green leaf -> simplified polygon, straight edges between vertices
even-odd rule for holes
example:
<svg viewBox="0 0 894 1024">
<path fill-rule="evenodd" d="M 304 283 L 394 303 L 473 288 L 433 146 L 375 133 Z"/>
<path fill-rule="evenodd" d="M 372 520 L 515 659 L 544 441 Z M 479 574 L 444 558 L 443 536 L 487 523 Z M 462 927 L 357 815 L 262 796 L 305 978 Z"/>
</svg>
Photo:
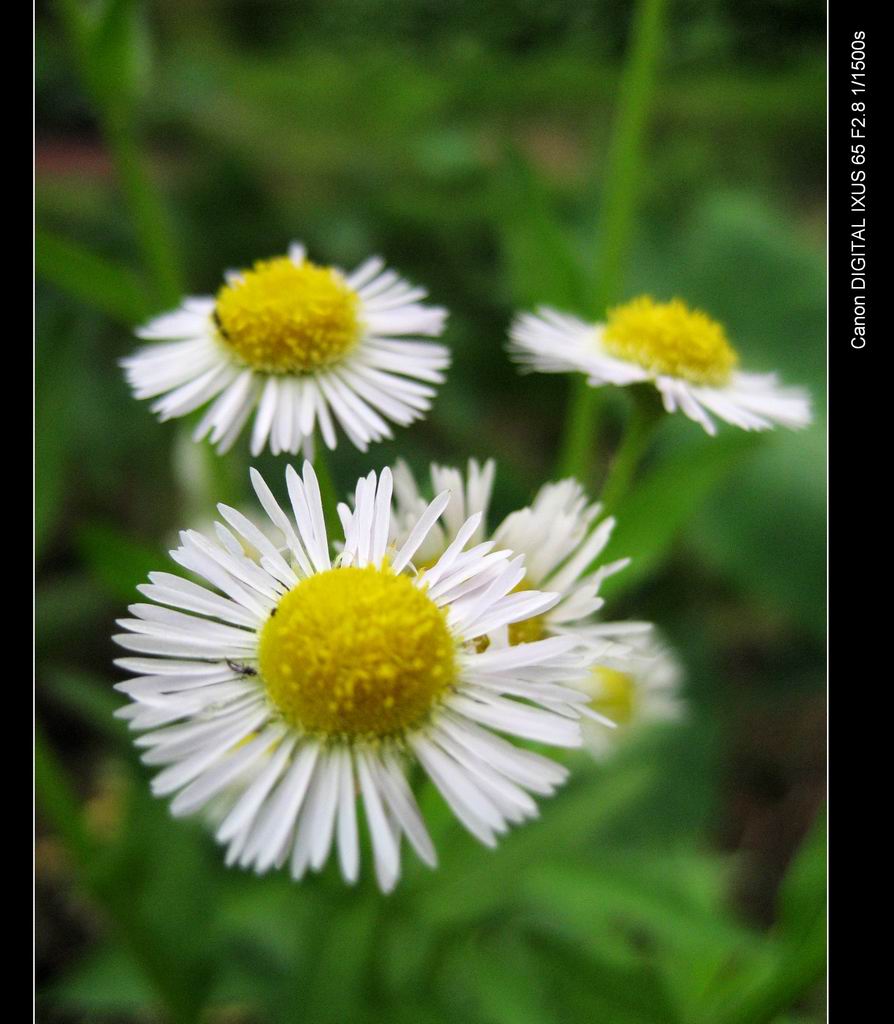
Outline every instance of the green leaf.
<svg viewBox="0 0 894 1024">
<path fill-rule="evenodd" d="M 681 859 L 663 850 L 657 855 L 627 856 L 620 863 L 608 859 L 591 863 L 550 864 L 531 870 L 521 884 L 534 903 L 553 920 L 556 929 L 593 956 L 604 957 L 605 933 L 613 928 L 641 943 L 660 943 L 676 956 L 684 955 L 684 949 L 699 951 L 705 946 L 723 947 L 731 954 L 755 944 L 756 937 L 724 915 L 719 885 L 711 885 L 713 899 L 705 900 L 704 873 L 714 873 L 715 865 L 702 861 L 694 863 L 695 855 Z"/>
<path fill-rule="evenodd" d="M 751 453 L 761 441 L 757 436 L 740 431 L 730 431 L 678 449 L 664 459 L 629 495 L 617 508 L 617 525 L 601 562 L 629 556 L 633 561 L 628 568 L 605 581 L 601 592 L 606 596 L 614 596 L 634 585 L 656 569 L 682 530 L 719 482 Z"/>
<path fill-rule="evenodd" d="M 564 1024 L 568 1021 L 596 1021 L 614 1024 L 682 1024 L 671 1002 L 663 980 L 648 956 L 641 956 L 637 963 L 622 966 L 608 959 L 593 955 L 585 956 L 576 941 L 569 941 L 541 921 L 533 921 L 531 928 L 536 959 L 549 974 L 551 1003 L 562 1008 L 558 1018 Z"/>
<path fill-rule="evenodd" d="M 780 1013 L 796 1008 L 798 1004 L 823 977 L 826 961 L 826 902 L 825 895 L 826 827 L 823 813 L 789 870 L 780 890 L 777 923 L 763 949 L 740 965 L 732 976 L 718 976 L 717 983 L 706 995 L 702 1011 L 696 1019 L 703 1024 L 772 1024 Z"/>
<path fill-rule="evenodd" d="M 795 941 L 810 936 L 815 929 L 817 920 L 824 918 L 826 905 L 826 874 L 827 840 L 826 817 L 823 811 L 791 864 L 779 891 L 777 927 L 780 934 L 787 941 Z"/>
<path fill-rule="evenodd" d="M 105 1016 L 112 1020 L 122 1013 L 141 1014 L 156 1002 L 155 993 L 140 970 L 126 950 L 119 945 L 107 945 L 92 951 L 60 979 L 49 986 L 42 996 L 56 1010 L 63 1010 L 71 1013 Z"/>
<path fill-rule="evenodd" d="M 125 793 L 126 812 L 115 843 L 110 846 L 88 832 L 65 769 L 38 729 L 35 739 L 35 794 L 38 808 L 59 835 L 77 865 L 80 881 L 106 914 L 118 938 L 166 1008 L 171 1024 L 196 1024 L 208 989 L 210 952 L 206 944 L 195 945 L 194 936 L 208 930 L 212 906 L 213 878 L 197 844 L 197 827 L 173 826 L 165 808 L 151 797 L 143 783 L 132 779 Z"/>
<path fill-rule="evenodd" d="M 507 930 L 506 935 L 492 942 L 458 950 L 453 969 L 477 1004 L 481 1018 L 491 1024 L 547 1024 L 561 1021 L 563 1007 L 550 999 L 544 970 L 545 964 L 522 938 L 517 930 Z M 475 963 L 475 971 L 467 971 L 470 959 Z"/>
<path fill-rule="evenodd" d="M 588 779 L 579 779 L 545 808 L 541 819 L 506 837 L 497 853 L 471 842 L 449 815 L 439 814 L 442 804 L 433 787 L 423 788 L 420 799 L 425 819 L 433 824 L 444 820 L 444 831 L 432 828 L 442 867 L 434 874 L 420 875 L 415 884 L 413 911 L 416 916 L 438 928 L 455 926 L 484 918 L 502 908 L 517 905 L 522 897 L 519 876 L 530 864 L 568 854 L 591 840 L 639 801 L 653 783 L 654 773 L 650 765 L 638 764 L 615 775 L 610 786 L 605 785 L 605 778 L 599 773 Z"/>
<path fill-rule="evenodd" d="M 45 230 L 37 230 L 35 246 L 35 266 L 38 275 L 79 301 L 131 326 L 145 318 L 149 311 L 145 287 L 136 273 L 96 254 L 77 243 L 59 237 Z"/>
<path fill-rule="evenodd" d="M 817 920 L 810 934 L 797 944 L 772 943 L 760 956 L 733 975 L 733 983 L 727 982 L 713 1000 L 697 1018 L 698 1024 L 771 1024 L 780 1013 L 793 1008 L 822 980 L 825 968 L 825 922 Z"/>
<path fill-rule="evenodd" d="M 281 992 L 286 1003 L 281 1016 L 274 1019 L 289 1020 L 289 1008 L 301 1002 L 301 1019 L 309 1024 L 326 1024 L 330 1021 L 352 1021 L 361 1019 L 369 998 L 369 964 L 378 945 L 378 928 L 382 896 L 366 887 L 365 891 L 353 891 L 346 894 L 348 898 L 334 899 L 330 904 L 331 915 L 313 932 L 319 968 L 303 979 L 295 978 Z"/>
<path fill-rule="evenodd" d="M 215 961 L 215 897 L 219 884 L 218 863 L 203 823 L 172 820 L 167 806 L 153 797 L 141 773 L 126 768 L 120 823 L 113 842 L 104 844 L 92 866 L 95 893 L 111 917 L 122 940 L 174 1020 L 195 1022 L 208 993 Z"/>
</svg>

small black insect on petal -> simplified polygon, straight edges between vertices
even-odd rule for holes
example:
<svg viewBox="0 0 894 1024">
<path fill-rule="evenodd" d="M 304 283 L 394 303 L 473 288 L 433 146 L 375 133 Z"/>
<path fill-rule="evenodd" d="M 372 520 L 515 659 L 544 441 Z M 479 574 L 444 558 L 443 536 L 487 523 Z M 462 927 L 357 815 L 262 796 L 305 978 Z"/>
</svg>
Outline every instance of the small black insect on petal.
<svg viewBox="0 0 894 1024">
<path fill-rule="evenodd" d="M 234 672 L 243 677 L 257 676 L 257 670 L 253 667 L 249 665 L 235 661 L 231 659 L 226 659 L 227 666 Z"/>
<path fill-rule="evenodd" d="M 219 314 L 216 307 L 212 313 L 212 319 L 215 325 L 222 336 L 226 338 L 228 336 L 226 331 L 223 327 Z"/>
</svg>

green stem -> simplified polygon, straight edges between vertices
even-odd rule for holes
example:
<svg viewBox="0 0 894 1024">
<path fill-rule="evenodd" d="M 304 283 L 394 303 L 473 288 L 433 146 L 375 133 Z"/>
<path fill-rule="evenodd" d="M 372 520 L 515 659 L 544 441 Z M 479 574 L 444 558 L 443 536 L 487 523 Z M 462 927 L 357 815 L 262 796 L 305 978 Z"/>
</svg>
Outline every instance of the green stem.
<svg viewBox="0 0 894 1024">
<path fill-rule="evenodd" d="M 638 194 L 643 140 L 663 34 L 666 0 L 638 0 L 634 13 L 629 51 L 620 86 L 618 111 L 608 149 L 599 223 L 600 236 L 593 273 L 593 302 L 591 312 L 596 318 L 603 318 L 608 307 L 620 297 L 632 232 Z M 574 381 L 558 463 L 559 474 L 576 476 L 584 482 L 588 480 L 592 466 L 593 433 L 596 420 L 597 393 L 582 375 Z"/>
<path fill-rule="evenodd" d="M 592 471 L 592 450 L 595 446 L 599 410 L 598 391 L 589 385 L 583 375 L 575 375 L 571 382 L 571 391 L 564 431 L 560 444 L 560 450 L 557 467 L 557 477 L 576 477 L 583 483 L 587 483 Z"/>
<path fill-rule="evenodd" d="M 112 156 L 119 182 L 134 225 L 144 264 L 153 282 L 155 299 L 162 308 L 171 308 L 177 304 L 183 293 L 179 264 L 166 209 L 146 170 L 145 162 L 134 128 L 114 117 L 104 117 L 102 121 L 104 135 Z"/>
<path fill-rule="evenodd" d="M 663 414 L 660 402 L 655 395 L 641 387 L 634 387 L 630 389 L 633 404 L 621 443 L 615 454 L 601 494 L 604 507 L 608 511 L 613 511 L 626 494 Z"/>
<path fill-rule="evenodd" d="M 341 530 L 341 523 L 337 512 L 338 498 L 338 493 L 331 475 L 322 439 L 317 436 L 315 446 L 315 454 L 313 465 L 320 487 L 324 518 L 330 545 L 333 539 L 339 535 Z"/>
<path fill-rule="evenodd" d="M 57 9 L 72 48 L 77 71 L 83 87 L 95 106 L 102 134 L 111 155 L 117 177 L 130 215 L 145 267 L 152 281 L 153 303 L 162 309 L 176 305 L 183 293 L 178 256 L 168 215 L 163 202 L 147 172 L 131 103 L 98 80 L 95 71 L 96 56 L 92 46 L 97 30 L 87 11 L 74 0 L 57 0 Z"/>
</svg>

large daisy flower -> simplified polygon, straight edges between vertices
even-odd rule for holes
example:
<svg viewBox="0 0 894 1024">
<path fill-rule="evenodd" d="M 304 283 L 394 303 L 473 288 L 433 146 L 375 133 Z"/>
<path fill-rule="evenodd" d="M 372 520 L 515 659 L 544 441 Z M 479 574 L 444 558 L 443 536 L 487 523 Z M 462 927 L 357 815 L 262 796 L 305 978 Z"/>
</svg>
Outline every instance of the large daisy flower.
<svg viewBox="0 0 894 1024">
<path fill-rule="evenodd" d="M 549 636 L 573 636 L 578 640 L 594 644 L 604 652 L 609 637 L 618 640 L 647 633 L 652 626 L 643 622 L 600 622 L 593 618 L 605 603 L 598 591 L 606 578 L 624 569 L 631 560 L 624 558 L 600 565 L 596 564 L 610 538 L 616 521 L 612 517 L 600 519 L 602 504 L 589 502 L 581 485 L 571 478 L 542 486 L 530 505 L 511 514 L 490 533 L 486 525 L 496 466 L 492 459 L 482 466 L 471 459 L 465 477 L 457 467 L 430 466 L 432 491 L 449 490 L 452 496 L 437 530 L 431 530 L 427 541 L 416 556 L 418 565 L 430 564 L 451 543 L 468 515 L 480 516 L 476 541 L 488 537 L 495 543 L 524 556 L 525 574 L 517 585 L 517 591 L 542 588 L 559 594 L 556 603 L 542 614 L 508 624 L 506 638 L 509 644 L 536 641 Z M 412 522 L 427 502 L 409 467 L 401 460 L 394 468 L 396 511 L 393 522 L 395 544 L 408 535 Z M 615 647 L 616 655 L 622 652 L 623 644 Z"/>
<path fill-rule="evenodd" d="M 369 443 L 393 436 L 388 422 L 407 425 L 424 415 L 450 361 L 446 347 L 420 339 L 440 336 L 447 312 L 424 304 L 425 290 L 408 284 L 374 256 L 349 274 L 308 261 L 303 245 L 293 243 L 287 255 L 259 261 L 250 269 L 229 273 L 215 297 L 187 297 L 177 310 L 155 318 L 136 332 L 151 343 L 123 361 L 126 377 L 138 399 L 155 399 L 152 408 L 162 420 L 183 416 L 211 403 L 195 429 L 194 440 L 209 437 L 222 453 L 230 448 L 255 410 L 250 451 L 257 456 L 267 445 L 273 453 L 311 453 L 315 427 L 330 450 L 337 445 L 336 422 L 355 446 L 365 451 Z"/>
<path fill-rule="evenodd" d="M 680 719 L 685 708 L 680 693 L 682 670 L 677 658 L 666 645 L 650 636 L 634 639 L 632 651 L 624 658 L 602 657 L 585 679 L 583 688 L 590 696 L 590 708 L 615 723 L 616 729 L 607 731 L 594 722 L 584 721 L 584 744 L 596 758 L 604 758 L 630 733 L 650 723 Z"/>
<path fill-rule="evenodd" d="M 214 803 L 218 840 L 227 847 L 226 860 L 262 872 L 287 863 L 294 878 L 322 868 L 335 846 L 345 880 L 354 882 L 359 872 L 358 794 L 364 808 L 379 885 L 388 892 L 398 881 L 403 837 L 426 864 L 435 865 L 435 850 L 405 776 L 409 762 L 419 762 L 462 825 L 489 847 L 506 828 L 538 813 L 531 794 L 548 795 L 565 779 L 565 768 L 497 734 L 568 748 L 581 744 L 580 711 L 589 699 L 580 687 L 594 659 L 563 635 L 516 647 L 478 644 L 481 637 L 551 611 L 560 595 L 518 588 L 526 576 L 523 558 L 488 541 L 468 546 L 481 517 L 473 514 L 430 567 L 418 572 L 411 563 L 451 497 L 441 492 L 420 514 L 400 545 L 392 544 L 392 475 L 388 469 L 358 481 L 353 511 L 341 505 L 344 545 L 334 561 L 325 527 L 318 482 L 308 462 L 301 477 L 290 466 L 285 474 L 292 515 L 286 514 L 256 471 L 252 483 L 280 545 L 232 508 L 221 505 L 215 538 L 186 530 L 172 558 L 201 582 L 168 573 L 153 573 L 141 590 L 151 603 L 134 604 L 116 641 L 133 653 L 118 663 L 137 677 L 117 685 L 132 701 L 118 712 L 138 732 L 146 763 L 161 769 L 151 785 L 158 796 L 171 796 L 174 815 L 198 813 Z"/>
<path fill-rule="evenodd" d="M 583 372 L 593 387 L 609 384 L 621 386 L 651 381 L 658 390 L 668 413 L 678 409 L 712 435 L 717 432 L 712 415 L 746 430 L 766 430 L 777 424 L 792 428 L 805 427 L 811 420 L 809 396 L 803 389 L 781 387 L 775 374 L 757 374 L 738 371 L 738 356 L 721 325 L 702 312 L 690 309 L 679 298 L 663 304 L 644 296 L 609 311 L 605 323 L 593 324 L 546 307 L 517 317 L 510 330 L 510 354 L 527 369 L 545 372 Z"/>
</svg>

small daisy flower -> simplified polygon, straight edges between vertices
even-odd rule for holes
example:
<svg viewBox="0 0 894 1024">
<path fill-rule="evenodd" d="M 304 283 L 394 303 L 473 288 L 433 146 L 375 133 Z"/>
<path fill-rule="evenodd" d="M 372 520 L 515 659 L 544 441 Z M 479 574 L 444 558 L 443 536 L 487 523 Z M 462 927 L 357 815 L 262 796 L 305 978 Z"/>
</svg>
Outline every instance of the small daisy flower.
<svg viewBox="0 0 894 1024">
<path fill-rule="evenodd" d="M 522 558 L 487 541 L 467 546 L 480 525 L 480 514 L 469 517 L 431 567 L 417 573 L 411 561 L 446 508 L 451 495 L 442 492 L 422 510 L 400 546 L 390 544 L 393 480 L 388 469 L 357 482 L 354 511 L 340 505 L 344 547 L 333 561 L 316 476 L 307 462 L 302 477 L 290 466 L 285 474 L 292 515 L 286 514 L 258 473 L 252 472 L 253 487 L 279 544 L 234 509 L 222 505 L 214 538 L 186 530 L 171 557 L 199 582 L 169 573 L 153 573 L 141 590 L 150 603 L 134 604 L 116 641 L 132 653 L 117 663 L 137 677 L 117 685 L 132 701 L 118 712 L 137 732 L 146 763 L 161 769 L 151 785 L 156 796 L 172 796 L 173 814 L 211 813 L 228 862 L 261 872 L 287 864 L 294 879 L 324 866 L 335 847 L 344 879 L 355 882 L 359 871 L 358 799 L 365 812 L 378 884 L 387 892 L 398 882 L 403 838 L 428 866 L 436 863 L 435 850 L 405 775 L 409 763 L 419 762 L 462 825 L 490 847 L 509 825 L 537 815 L 533 794 L 547 796 L 565 779 L 565 768 L 497 734 L 563 747 L 581 744 L 580 714 L 589 699 L 581 688 L 595 657 L 577 650 L 573 639 L 557 636 L 521 646 L 479 650 L 479 638 L 550 611 L 560 595 L 517 589 L 526 574 Z"/>
<path fill-rule="evenodd" d="M 151 409 L 163 420 L 184 416 L 209 404 L 193 435 L 196 442 L 208 436 L 222 453 L 231 447 L 254 411 L 250 449 L 257 456 L 267 445 L 274 454 L 304 452 L 311 456 L 315 427 L 328 448 L 336 448 L 336 422 L 358 449 L 392 435 L 389 422 L 408 426 L 425 413 L 450 361 L 446 347 L 420 339 L 442 334 L 446 311 L 423 303 L 426 290 L 409 285 L 375 256 L 349 274 L 308 261 L 302 244 L 291 245 L 288 255 L 256 262 L 251 269 L 229 273 L 215 297 L 186 297 L 179 309 L 156 318 L 137 331 L 138 336 L 152 343 L 121 362 L 136 398 L 155 399 Z"/>
<path fill-rule="evenodd" d="M 591 698 L 589 707 L 614 723 L 618 728 L 607 730 L 590 721 L 584 723 L 585 745 L 594 756 L 600 759 L 610 754 L 628 733 L 651 722 L 672 721 L 680 718 L 685 709 L 679 693 L 682 671 L 676 658 L 667 647 L 651 638 L 635 643 L 636 649 L 621 661 L 612 657 L 602 658 L 585 679 L 584 690 Z"/>
<path fill-rule="evenodd" d="M 598 567 L 593 566 L 608 542 L 616 522 L 612 517 L 599 521 L 602 505 L 589 502 L 581 485 L 572 478 L 542 486 L 531 505 L 509 515 L 492 533 L 487 533 L 486 522 L 496 468 L 493 459 L 481 466 L 471 459 L 465 477 L 457 468 L 431 465 L 430 474 L 433 491 L 450 490 L 451 497 L 438 530 L 432 530 L 424 548 L 420 548 L 417 564 L 424 565 L 437 558 L 456 535 L 466 516 L 473 514 L 481 516 L 476 541 L 489 537 L 494 543 L 524 556 L 525 573 L 516 590 L 545 589 L 559 594 L 557 603 L 545 613 L 509 625 L 507 639 L 510 644 L 536 641 L 549 636 L 567 635 L 605 648 L 606 640 L 648 633 L 651 624 L 639 622 L 601 623 L 592 618 L 605 604 L 598 591 L 606 578 L 624 569 L 630 562 L 626 557 Z M 408 534 L 409 525 L 426 503 L 409 467 L 401 461 L 393 468 L 397 511 L 393 521 L 395 544 Z"/>
<path fill-rule="evenodd" d="M 433 494 L 450 492 L 450 500 L 439 522 L 434 525 L 414 557 L 416 566 L 424 566 L 435 561 L 455 538 L 466 520 L 473 515 L 479 515 L 479 525 L 469 540 L 478 544 L 484 538 L 488 513 L 496 470 L 495 460 L 489 459 L 481 466 L 476 459 L 469 459 L 465 477 L 459 469 L 432 463 L 430 467 L 430 480 Z M 409 466 L 401 459 L 393 467 L 395 510 L 392 525 L 394 539 L 405 538 L 428 503 L 428 499 L 424 497 Z"/>
<path fill-rule="evenodd" d="M 691 309 L 678 299 L 662 304 L 645 295 L 609 311 L 605 323 L 593 324 L 548 308 L 518 316 L 510 329 L 510 355 L 527 369 L 545 372 L 583 372 L 593 388 L 607 384 L 622 386 L 651 381 L 658 390 L 668 413 L 679 409 L 713 436 L 716 432 L 713 415 L 745 430 L 766 430 L 777 424 L 798 429 L 811 423 L 809 395 L 801 388 L 782 388 L 775 374 L 746 373 L 738 370 L 738 356 L 721 325 L 700 311 Z"/>
<path fill-rule="evenodd" d="M 644 622 L 599 622 L 593 618 L 605 603 L 599 592 L 603 581 L 630 565 L 627 557 L 599 565 L 595 564 L 608 543 L 615 526 L 614 517 L 600 518 L 602 504 L 589 502 L 582 486 L 571 478 L 542 486 L 530 506 L 510 514 L 491 535 L 497 545 L 518 545 L 512 549 L 524 554 L 526 575 L 521 588 L 546 588 L 560 595 L 558 602 L 543 614 L 509 626 L 510 642 L 517 643 L 536 641 L 545 636 L 568 636 L 600 647 L 607 638 L 624 638 L 649 632 L 651 625 Z"/>
</svg>

